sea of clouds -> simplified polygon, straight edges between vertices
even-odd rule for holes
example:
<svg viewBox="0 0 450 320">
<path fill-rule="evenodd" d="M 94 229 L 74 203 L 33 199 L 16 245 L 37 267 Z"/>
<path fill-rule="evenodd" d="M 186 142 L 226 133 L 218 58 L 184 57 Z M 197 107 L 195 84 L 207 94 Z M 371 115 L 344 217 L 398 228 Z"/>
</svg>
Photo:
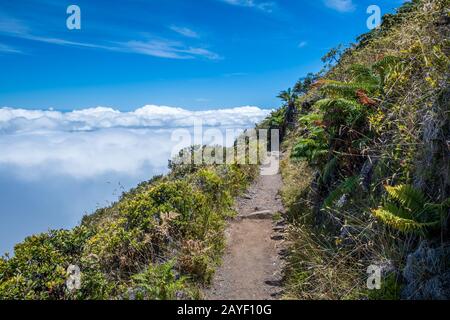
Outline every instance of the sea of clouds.
<svg viewBox="0 0 450 320">
<path fill-rule="evenodd" d="M 172 150 L 177 141 L 172 141 L 171 136 L 173 131 L 178 128 L 191 128 L 195 122 L 201 122 L 203 126 L 221 129 L 232 128 L 249 128 L 267 116 L 268 110 L 249 106 L 227 109 L 200 111 L 191 111 L 180 108 L 148 105 L 131 112 L 122 112 L 111 108 L 99 107 L 69 112 L 63 112 L 48 110 L 32 110 L 8 108 L 0 108 L 0 165 L 16 166 L 16 173 L 23 178 L 32 178 L 42 174 L 66 174 L 79 179 L 112 172 L 134 175 L 139 174 L 140 170 L 148 166 L 159 168 L 165 167 Z"/>
<path fill-rule="evenodd" d="M 215 110 L 191 111 L 185 109 L 163 106 L 148 105 L 130 112 L 122 112 L 112 108 L 100 107 L 64 112 L 49 110 L 33 110 L 13 108 L 0 108 L 0 254 L 6 251 L 11 251 L 13 244 L 22 240 L 25 236 L 55 228 L 70 228 L 78 223 L 83 215 L 116 200 L 120 194 L 140 182 L 167 171 L 168 160 L 180 141 L 172 140 L 172 132 L 181 128 L 192 130 L 193 123 L 202 123 L 205 129 L 212 128 L 221 130 L 250 128 L 267 116 L 271 111 L 251 106 Z"/>
</svg>

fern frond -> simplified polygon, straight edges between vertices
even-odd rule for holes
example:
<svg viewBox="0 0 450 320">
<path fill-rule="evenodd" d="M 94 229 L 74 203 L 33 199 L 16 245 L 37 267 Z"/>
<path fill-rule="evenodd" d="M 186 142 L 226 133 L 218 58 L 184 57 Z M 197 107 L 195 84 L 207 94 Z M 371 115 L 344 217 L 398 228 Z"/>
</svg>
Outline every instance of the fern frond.
<svg viewBox="0 0 450 320">
<path fill-rule="evenodd" d="M 372 66 L 372 69 L 377 72 L 380 78 L 380 84 L 383 88 L 384 86 L 386 77 L 388 76 L 401 60 L 399 57 L 391 56 L 385 56 L 384 58 L 377 62 Z"/>
<path fill-rule="evenodd" d="M 303 124 L 308 125 L 317 121 L 322 121 L 323 119 L 323 115 L 318 113 L 310 113 L 310 114 L 300 117 L 299 117 L 298 121 Z"/>
<path fill-rule="evenodd" d="M 373 215 L 380 220 L 385 224 L 393 228 L 405 233 L 409 233 L 424 234 L 426 229 L 427 228 L 435 226 L 440 223 L 439 221 L 435 222 L 424 223 L 418 222 L 412 219 L 409 219 L 399 216 L 392 212 L 392 205 L 390 209 L 381 207 L 372 211 Z M 397 212 L 401 210 L 399 207 Z"/>
<path fill-rule="evenodd" d="M 314 105 L 318 108 L 323 111 L 327 111 L 331 108 L 333 107 L 337 107 L 344 110 L 361 110 L 362 106 L 356 102 L 351 100 L 341 98 L 339 99 L 329 99 L 327 98 L 325 99 L 320 100 Z"/>
<path fill-rule="evenodd" d="M 424 234 L 427 228 L 438 227 L 443 220 L 442 210 L 440 210 L 442 204 L 427 203 L 427 198 L 421 191 L 409 185 L 399 185 L 397 186 L 386 186 L 385 188 L 389 196 L 395 202 L 387 202 L 384 206 L 372 211 L 373 215 L 389 226 L 405 233 L 417 233 Z"/>
<path fill-rule="evenodd" d="M 330 96 L 337 98 L 342 98 L 353 99 L 357 91 L 360 90 L 371 93 L 377 92 L 379 89 L 379 84 L 377 83 L 351 82 L 345 82 L 330 80 L 325 80 L 324 85 L 320 88 L 324 93 Z"/>
<path fill-rule="evenodd" d="M 349 69 L 349 71 L 353 78 L 351 83 L 359 83 L 368 84 L 376 86 L 380 85 L 379 84 L 379 78 L 373 73 L 372 69 L 366 66 L 358 64 L 353 64 Z"/>
<path fill-rule="evenodd" d="M 385 188 L 389 195 L 393 200 L 398 201 L 401 205 L 409 210 L 414 217 L 418 218 L 420 214 L 424 211 L 427 200 L 422 192 L 409 185 L 399 185 L 397 186 L 386 186 Z"/>
</svg>

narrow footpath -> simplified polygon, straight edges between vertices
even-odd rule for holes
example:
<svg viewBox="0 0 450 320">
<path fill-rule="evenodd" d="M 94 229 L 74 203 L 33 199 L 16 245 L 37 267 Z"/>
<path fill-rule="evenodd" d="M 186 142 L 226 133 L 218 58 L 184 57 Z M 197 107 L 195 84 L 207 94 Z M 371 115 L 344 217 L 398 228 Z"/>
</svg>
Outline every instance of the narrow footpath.
<svg viewBox="0 0 450 320">
<path fill-rule="evenodd" d="M 227 245 L 222 265 L 217 271 L 213 280 L 211 287 L 204 292 L 205 299 L 212 300 L 233 300 L 237 299 L 256 300 L 271 300 L 280 298 L 283 262 L 280 255 L 283 249 L 283 236 L 285 229 L 284 223 L 280 215 L 284 210 L 279 192 L 283 182 L 279 173 L 274 175 L 260 175 L 249 189 L 245 195 L 237 199 L 236 208 L 238 216 L 230 222 L 226 232 Z"/>
</svg>

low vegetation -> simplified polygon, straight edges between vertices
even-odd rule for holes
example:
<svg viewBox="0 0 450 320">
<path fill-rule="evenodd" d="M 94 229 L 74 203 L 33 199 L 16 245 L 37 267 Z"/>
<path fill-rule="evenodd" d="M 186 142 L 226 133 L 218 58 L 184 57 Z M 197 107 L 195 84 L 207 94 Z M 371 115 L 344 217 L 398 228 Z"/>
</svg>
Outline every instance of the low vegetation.
<svg viewBox="0 0 450 320">
<path fill-rule="evenodd" d="M 155 178 L 122 195 L 116 203 L 83 218 L 81 225 L 71 230 L 56 230 L 26 238 L 24 242 L 15 246 L 14 256 L 0 258 L 0 299 L 191 299 L 200 297 L 198 288 L 209 283 L 222 254 L 224 243 L 224 230 L 226 219 L 234 214 L 233 207 L 234 197 L 246 189 L 257 173 L 255 165 L 205 165 L 183 164 L 173 160 L 170 165 L 171 171 L 168 175 Z M 69 277 L 66 269 L 71 265 L 77 265 L 81 271 L 80 289 L 71 291 L 65 284 Z M 192 148 L 180 152 L 184 153 L 200 149 Z"/>
</svg>

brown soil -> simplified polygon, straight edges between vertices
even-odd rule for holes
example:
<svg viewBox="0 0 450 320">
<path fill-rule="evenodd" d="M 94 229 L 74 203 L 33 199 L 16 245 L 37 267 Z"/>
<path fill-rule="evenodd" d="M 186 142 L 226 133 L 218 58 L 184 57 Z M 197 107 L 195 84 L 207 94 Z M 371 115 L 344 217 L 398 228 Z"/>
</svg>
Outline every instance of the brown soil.
<svg viewBox="0 0 450 320">
<path fill-rule="evenodd" d="M 280 298 L 281 292 L 281 278 L 282 262 L 280 255 L 283 245 L 283 235 L 284 231 L 283 222 L 274 220 L 274 215 L 284 211 L 279 194 L 282 183 L 281 175 L 260 175 L 244 196 L 237 199 L 236 208 L 238 212 L 238 216 L 230 222 L 226 232 L 227 244 L 222 266 L 218 269 L 213 280 L 211 288 L 205 290 L 204 295 L 207 300 L 236 300 L 240 299 L 251 300 L 267 300 Z"/>
</svg>

